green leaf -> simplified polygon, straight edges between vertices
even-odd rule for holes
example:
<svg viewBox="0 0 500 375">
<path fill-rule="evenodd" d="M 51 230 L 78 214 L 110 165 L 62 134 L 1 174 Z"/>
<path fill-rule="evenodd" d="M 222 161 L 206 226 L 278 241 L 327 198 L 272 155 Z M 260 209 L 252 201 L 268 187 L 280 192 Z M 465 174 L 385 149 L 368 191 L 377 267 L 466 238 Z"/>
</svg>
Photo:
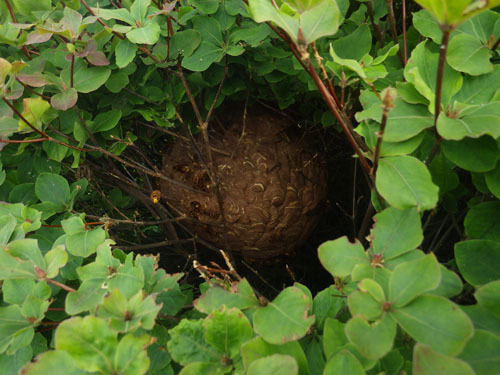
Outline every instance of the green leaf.
<svg viewBox="0 0 500 375">
<path fill-rule="evenodd" d="M 308 9 L 301 13 L 299 24 L 302 29 L 306 43 L 311 43 L 322 37 L 327 36 L 334 35 L 338 30 L 341 18 L 339 9 L 336 1 L 332 0 L 322 0 L 311 2 L 311 6 Z"/>
<path fill-rule="evenodd" d="M 235 308 L 227 309 L 224 304 L 221 309 L 213 311 L 204 321 L 203 325 L 206 331 L 205 336 L 206 341 L 221 352 L 225 352 L 231 359 L 240 353 L 240 349 L 241 345 L 253 336 L 253 330 L 251 324 L 242 312 Z"/>
<path fill-rule="evenodd" d="M 107 9 L 99 7 L 95 8 L 91 8 L 95 15 L 100 18 L 107 20 L 114 19 L 122 21 L 132 26 L 136 26 L 136 22 L 134 18 L 126 8 L 112 9 Z"/>
<path fill-rule="evenodd" d="M 22 114 L 23 118 L 27 121 L 33 126 L 37 129 L 41 129 L 43 121 L 43 114 L 50 108 L 50 104 L 46 101 L 41 98 L 37 97 L 38 98 L 23 98 L 23 104 L 24 108 Z M 29 126 L 23 119 L 19 119 L 18 123 L 19 127 L 18 130 L 21 131 L 25 130 L 32 131 L 32 130 Z"/>
<path fill-rule="evenodd" d="M 467 363 L 459 359 L 450 356 L 444 355 L 432 349 L 431 347 L 419 343 L 414 347 L 413 360 L 413 375 L 441 375 L 445 374 L 462 375 L 475 375 L 475 373 Z"/>
<path fill-rule="evenodd" d="M 497 163 L 497 165 L 494 169 L 490 171 L 485 174 L 485 180 L 488 188 L 496 197 L 500 199 L 500 163 Z"/>
<path fill-rule="evenodd" d="M 4 116 L 0 116 L 0 137 L 7 137 L 13 134 L 13 133 L 17 132 L 18 128 L 18 121 L 11 117 Z"/>
<path fill-rule="evenodd" d="M 469 107 L 459 113 L 457 118 L 452 118 L 448 117 L 442 112 L 438 118 L 437 127 L 439 133 L 443 138 L 451 140 L 460 140 L 467 137 L 477 138 L 486 134 L 496 138 L 500 136 L 500 102 L 492 102 L 494 103 L 485 104 L 477 106 Z"/>
<path fill-rule="evenodd" d="M 190 56 L 194 51 L 200 44 L 201 40 L 201 35 L 199 31 L 195 30 L 185 30 L 176 32 L 172 37 L 170 43 L 170 58 L 175 59 L 181 55 L 185 57 Z"/>
<path fill-rule="evenodd" d="M 193 302 L 195 308 L 202 313 L 208 314 L 217 309 L 222 305 L 226 305 L 226 307 L 230 308 L 234 307 L 243 310 L 253 307 L 259 306 L 259 302 L 255 296 L 251 287 L 246 279 L 242 279 L 239 283 L 232 285 L 230 290 L 227 290 L 220 286 L 216 285 L 212 286 L 201 296 Z"/>
<path fill-rule="evenodd" d="M 122 111 L 114 109 L 109 111 L 100 113 L 95 117 L 93 125 L 91 127 L 91 131 L 96 132 L 107 131 L 113 129 L 117 125 L 120 120 L 122 116 Z"/>
<path fill-rule="evenodd" d="M 325 322 L 323 333 L 323 347 L 326 359 L 330 358 L 348 343 L 347 337 L 345 333 L 345 324 L 333 318 L 327 318 Z"/>
<path fill-rule="evenodd" d="M 459 358 L 467 362 L 473 369 L 477 375 L 488 375 L 498 371 L 500 368 L 500 338 L 492 333 L 484 330 L 475 330 L 475 334 L 467 343 L 463 351 L 460 353 Z"/>
<path fill-rule="evenodd" d="M 21 14 L 25 16 L 32 16 L 33 12 L 49 11 L 51 8 L 51 0 L 13 0 L 13 3 L 17 11 Z"/>
<path fill-rule="evenodd" d="M 16 375 L 20 374 L 21 369 L 23 365 L 30 362 L 33 356 L 33 352 L 31 347 L 28 346 L 21 349 L 10 355 L 6 353 L 0 355 L 0 366 L 3 375 Z"/>
<path fill-rule="evenodd" d="M 128 334 L 121 338 L 115 352 L 113 365 L 114 373 L 122 375 L 141 375 L 145 374 L 149 367 L 150 363 L 146 349 L 150 338 L 146 335 L 139 337 L 132 334 Z"/>
<path fill-rule="evenodd" d="M 56 331 L 55 336 L 56 349 L 66 351 L 77 366 L 88 371 L 94 371 L 109 372 L 112 368 L 111 360 L 113 356 L 117 342 L 117 334 L 109 329 L 105 320 L 100 319 L 93 316 L 87 316 L 85 317 L 74 317 L 64 321 L 59 325 Z"/>
<path fill-rule="evenodd" d="M 344 349 L 331 358 L 327 363 L 324 370 L 323 375 L 335 375 L 339 374 L 360 375 L 364 375 L 366 374 L 361 364 L 355 356 L 351 352 L 346 349 Z"/>
<path fill-rule="evenodd" d="M 345 236 L 334 240 L 325 242 L 318 247 L 318 254 L 320 261 L 324 268 L 334 276 L 343 277 L 348 276 L 356 265 L 361 264 L 368 264 L 369 260 L 368 256 L 365 252 L 361 243 L 356 240 L 354 243 L 351 243 L 348 238 Z"/>
<path fill-rule="evenodd" d="M 117 93 L 119 92 L 129 84 L 129 76 L 120 71 L 117 72 L 112 74 L 106 82 L 105 85 L 107 89 L 113 93 Z"/>
<path fill-rule="evenodd" d="M 100 67 L 95 67 L 89 68 L 82 66 L 81 68 L 75 71 L 74 78 L 74 87 L 78 92 L 83 93 L 88 93 L 96 90 L 104 84 L 110 76 L 111 72 L 110 68 Z M 66 69 L 63 73 L 64 78 L 66 82 L 69 82 L 69 76 L 70 72 Z"/>
<path fill-rule="evenodd" d="M 390 316 L 398 322 L 402 329 L 418 342 L 429 346 L 440 353 L 453 356 L 459 353 L 463 348 L 466 342 L 473 335 L 473 329 L 471 321 L 465 313 L 455 304 L 449 300 L 442 297 L 431 295 L 422 295 L 413 300 L 411 303 L 401 308 L 393 309 L 389 311 Z"/>
<path fill-rule="evenodd" d="M 65 146 L 57 143 L 51 142 L 43 142 L 42 145 L 43 150 L 46 152 L 48 157 L 53 160 L 59 163 L 65 158 L 68 152 L 68 147 Z"/>
<path fill-rule="evenodd" d="M 81 218 L 77 216 L 74 216 L 70 218 L 62 221 L 61 220 L 61 224 L 63 229 L 66 234 L 71 235 L 82 232 L 85 230 L 85 224 Z"/>
<path fill-rule="evenodd" d="M 106 278 L 104 276 L 101 280 L 97 278 L 93 280 L 83 281 L 77 291 L 68 294 L 65 301 L 65 311 L 70 315 L 75 315 L 85 311 L 94 309 L 102 300 L 107 291 L 108 290 L 102 288 L 102 284 Z"/>
<path fill-rule="evenodd" d="M 87 371 L 77 367 L 71 357 L 67 352 L 58 350 L 47 351 L 36 357 L 36 361 L 27 363 L 22 370 L 22 375 L 37 375 L 41 374 L 62 375 L 85 375 L 89 373 Z"/>
<path fill-rule="evenodd" d="M 38 276 L 35 270 L 33 262 L 21 259 L 17 257 L 10 254 L 10 247 L 16 242 L 12 242 L 7 246 L 1 246 L 4 248 L 0 248 L 0 280 L 31 279 L 37 279 Z"/>
<path fill-rule="evenodd" d="M 489 283 L 477 289 L 474 295 L 479 305 L 489 310 L 499 317 L 500 317 L 500 280 L 496 280 Z"/>
<path fill-rule="evenodd" d="M 137 44 L 146 44 L 150 45 L 154 44 L 158 41 L 160 34 L 161 30 L 159 25 L 155 22 L 151 22 L 144 27 L 136 28 L 126 33 L 126 35 L 130 42 Z"/>
<path fill-rule="evenodd" d="M 399 142 L 410 139 L 419 134 L 424 130 L 433 126 L 433 117 L 425 106 L 417 104 L 410 104 L 398 97 L 394 102 L 394 108 L 389 112 L 383 139 L 386 142 Z M 355 118 L 359 121 L 370 119 L 375 121 L 380 122 L 382 118 L 382 112 L 381 103 L 378 99 L 373 105 L 363 111 L 357 113 Z"/>
<path fill-rule="evenodd" d="M 47 310 L 49 306 L 49 301 L 42 299 L 32 295 L 29 295 L 25 300 L 21 308 L 21 312 L 27 321 L 35 324 L 40 322 L 44 317 Z"/>
<path fill-rule="evenodd" d="M 28 295 L 31 295 L 35 286 L 35 281 L 32 279 L 19 279 L 9 280 L 3 280 L 2 288 L 3 300 L 10 304 L 15 304 L 21 306 Z"/>
<path fill-rule="evenodd" d="M 500 5 L 500 1 L 496 0 L 485 2 L 479 1 L 475 4 L 470 5 L 471 0 L 444 0 L 436 2 L 435 0 L 416 0 L 416 2 L 429 11 L 437 20 L 442 25 L 448 25 L 453 27 L 457 27 L 475 14 L 493 7 Z"/>
<path fill-rule="evenodd" d="M 334 318 L 340 310 L 341 308 L 345 306 L 345 302 L 340 292 L 336 289 L 334 285 L 332 285 L 327 288 L 321 291 L 314 296 L 313 305 L 313 314 L 315 315 L 316 319 L 315 325 L 321 330 L 322 330 L 325 322 L 329 317 Z"/>
<path fill-rule="evenodd" d="M 15 305 L 4 307 L 0 307 L 0 353 L 2 353 L 12 344 L 14 344 L 16 338 L 26 332 L 31 333 L 31 338 L 34 333 L 31 323 L 22 315 L 20 306 Z M 31 339 L 27 342 L 24 346 L 29 345 Z"/>
<path fill-rule="evenodd" d="M 372 46 L 372 38 L 369 26 L 367 24 L 363 23 L 351 33 L 334 41 L 332 45 L 335 51 L 336 55 L 344 59 L 350 59 L 359 60 L 369 53 Z"/>
<path fill-rule="evenodd" d="M 301 289 L 292 286 L 285 289 L 271 302 L 266 306 L 257 310 L 253 316 L 253 323 L 255 332 L 261 335 L 268 342 L 274 344 L 282 344 L 291 341 L 297 340 L 303 337 L 315 320 L 313 316 L 308 316 L 309 309 L 311 308 L 311 302 L 306 294 Z"/>
<path fill-rule="evenodd" d="M 493 65 L 490 61 L 491 55 L 490 49 L 486 46 L 478 39 L 466 34 L 461 34 L 452 38 L 449 43 L 446 60 L 449 65 L 456 70 L 462 72 L 472 75 L 479 75 L 488 73 L 493 70 Z"/>
<path fill-rule="evenodd" d="M 463 278 L 473 286 L 479 286 L 495 280 L 500 279 L 500 243 L 489 240 L 470 240 L 461 242 L 455 244 L 455 257 L 457 265 Z"/>
<path fill-rule="evenodd" d="M 89 230 L 70 235 L 66 239 L 66 245 L 67 249 L 70 254 L 83 257 L 87 257 L 97 251 L 98 246 L 104 242 L 106 236 L 105 231 L 101 228 L 95 228 L 97 229 Z"/>
<path fill-rule="evenodd" d="M 64 16 L 60 22 L 63 29 L 70 31 L 72 37 L 75 38 L 80 34 L 80 26 L 82 25 L 82 21 L 83 17 L 80 13 L 74 10 L 69 7 L 65 7 L 63 12 Z"/>
<path fill-rule="evenodd" d="M 364 319 L 372 321 L 378 319 L 382 315 L 383 311 L 383 303 L 379 302 L 371 295 L 366 291 L 355 291 L 350 293 L 347 301 L 350 312 L 354 316 L 358 315 L 364 318 Z M 372 280 L 370 279 L 366 279 L 362 281 L 368 280 Z"/>
<path fill-rule="evenodd" d="M 144 275 L 141 267 L 132 265 L 132 260 L 133 254 L 129 253 L 124 263 L 117 269 L 112 278 L 109 279 L 108 284 L 110 289 L 118 288 L 123 295 L 127 298 L 130 298 L 139 292 L 143 288 L 144 284 Z"/>
<path fill-rule="evenodd" d="M 222 35 L 220 24 L 215 19 L 204 16 L 197 16 L 192 19 L 195 30 L 199 31 L 201 35 L 201 42 L 198 48 L 189 56 L 183 57 L 182 66 L 193 71 L 205 71 L 212 63 L 220 61 L 224 54 Z"/>
<path fill-rule="evenodd" d="M 500 65 L 495 65 L 494 70 L 490 73 L 478 76 L 465 75 L 462 87 L 458 93 L 452 99 L 462 103 L 466 103 L 474 105 L 481 105 L 487 103 L 491 100 L 498 88 L 496 85 L 492 85 L 491 83 L 500 80 Z"/>
<path fill-rule="evenodd" d="M 416 208 L 409 208 L 404 210 L 400 210 L 390 207 L 374 216 L 374 224 L 370 236 L 372 244 L 372 249 L 374 254 L 382 254 L 384 260 L 389 260 L 417 248 L 421 243 L 423 239 L 422 229 L 419 216 Z"/>
<path fill-rule="evenodd" d="M 143 24 L 147 13 L 148 8 L 149 4 L 150 6 L 151 0 L 134 0 L 130 8 L 130 12 L 133 18 L 135 19 L 136 23 Z"/>
<path fill-rule="evenodd" d="M 17 224 L 17 221 L 15 217 L 11 214 L 6 214 L 8 215 L 1 216 L 0 219 L 0 245 L 6 245 L 9 241 L 9 240 L 15 229 Z"/>
<path fill-rule="evenodd" d="M 459 276 L 454 272 L 448 269 L 444 265 L 440 264 L 441 274 L 441 278 L 439 286 L 435 289 L 434 289 L 429 293 L 449 298 L 456 296 L 461 293 L 463 288 L 463 284 Z"/>
<path fill-rule="evenodd" d="M 400 307 L 407 304 L 420 295 L 426 292 L 434 289 L 439 285 L 441 278 L 441 272 L 439 264 L 437 260 L 432 253 L 415 260 L 406 262 L 399 265 L 394 269 L 389 282 L 389 300 L 395 308 Z"/>
<path fill-rule="evenodd" d="M 258 359 L 252 362 L 248 368 L 246 374 L 251 375 L 298 375 L 298 366 L 296 360 L 292 357 L 288 355 L 280 354 L 275 354 L 273 355 Z"/>
<path fill-rule="evenodd" d="M 53 278 L 57 276 L 59 272 L 59 269 L 65 266 L 68 259 L 68 255 L 65 249 L 64 245 L 58 245 L 49 251 L 44 255 L 44 259 L 46 264 L 46 278 Z"/>
<path fill-rule="evenodd" d="M 137 51 L 137 47 L 132 43 L 126 39 L 122 39 L 124 40 L 120 40 L 116 46 L 115 51 L 116 65 L 117 63 L 118 68 L 123 68 L 129 65 L 134 59 Z"/>
<path fill-rule="evenodd" d="M 479 239 L 490 240 L 500 242 L 500 202 L 496 201 L 492 201 L 490 202 L 484 202 L 474 206 L 468 211 L 464 221 L 465 232 L 468 237 L 472 239 Z"/>
<path fill-rule="evenodd" d="M 355 316 L 348 321 L 346 325 L 346 334 L 350 342 L 353 343 L 363 356 L 369 359 L 379 359 L 386 355 L 392 348 L 394 339 L 396 335 L 397 324 L 386 314 L 383 318 L 371 324 L 366 320 L 360 316 Z"/>
<path fill-rule="evenodd" d="M 219 1 L 217 0 L 191 0 L 190 3 L 191 4 L 196 8 L 203 13 L 208 15 L 216 12 L 219 6 Z"/>
<path fill-rule="evenodd" d="M 413 25 L 421 35 L 430 38 L 437 44 L 441 44 L 442 34 L 439 25 L 429 12 L 423 9 L 419 11 L 412 14 Z"/>
<path fill-rule="evenodd" d="M 184 366 L 193 362 L 218 362 L 223 354 L 214 349 L 204 338 L 203 320 L 196 320 L 182 319 L 179 324 L 169 331 L 170 338 L 167 344 L 169 352 L 174 360 Z"/>
<path fill-rule="evenodd" d="M 500 157 L 500 153 L 496 141 L 492 138 L 488 136 L 483 136 L 479 138 L 471 138 L 467 137 L 459 141 L 442 141 L 442 151 L 447 158 L 461 168 L 474 172 L 486 172 L 495 168 L 497 161 Z"/>
<path fill-rule="evenodd" d="M 394 156 L 380 159 L 376 177 L 376 187 L 379 192 L 390 205 L 400 209 L 405 209 L 414 206 L 420 211 L 431 209 L 436 205 L 438 198 L 438 189 L 432 182 L 430 174 L 424 164 L 416 158 L 409 156 Z"/>
<path fill-rule="evenodd" d="M 439 153 L 432 161 L 428 168 L 431 173 L 433 183 L 439 187 L 439 193 L 440 197 L 458 187 L 459 183 L 459 179 L 457 173 L 454 171 L 455 165 L 446 158 L 443 153 Z"/>
<path fill-rule="evenodd" d="M 242 345 L 241 352 L 244 368 L 248 369 L 252 362 L 261 358 L 275 354 L 283 354 L 291 356 L 294 358 L 298 365 L 299 375 L 306 375 L 310 373 L 306 357 L 300 344 L 296 341 L 288 342 L 282 345 L 274 345 L 267 342 L 260 337 L 256 337 Z"/>
<path fill-rule="evenodd" d="M 128 300 L 123 296 L 116 287 L 112 292 L 107 294 L 104 299 L 103 304 L 98 307 L 97 316 L 109 319 L 109 326 L 114 330 L 121 332 L 130 332 L 135 330 L 140 327 L 147 330 L 152 329 L 155 323 L 155 319 L 162 306 L 156 304 L 152 295 L 145 297 L 142 289 Z"/>
<path fill-rule="evenodd" d="M 73 107 L 76 103 L 78 99 L 78 95 L 77 91 L 73 88 L 69 88 L 61 92 L 52 96 L 50 102 L 52 106 L 56 109 L 64 111 L 68 109 Z"/>
<path fill-rule="evenodd" d="M 272 3 L 265 0 L 248 0 L 248 6 L 249 12 L 254 21 L 258 23 L 269 21 L 276 23 L 280 27 L 291 37 L 294 42 L 297 42 L 297 38 L 299 26 L 299 20 L 288 14 L 275 8 Z"/>
<path fill-rule="evenodd" d="M 430 103 L 428 107 L 430 112 L 434 113 L 436 85 L 436 68 L 438 64 L 439 54 L 437 48 L 427 42 L 422 42 L 416 46 L 412 52 L 404 71 L 404 75 L 407 81 L 413 84 L 420 94 L 429 100 Z M 460 73 L 454 70 L 447 64 L 445 66 L 444 75 L 446 78 L 443 82 L 441 103 L 443 108 L 447 108 L 451 102 L 451 98 L 460 90 L 462 83 L 462 77 Z"/>
</svg>

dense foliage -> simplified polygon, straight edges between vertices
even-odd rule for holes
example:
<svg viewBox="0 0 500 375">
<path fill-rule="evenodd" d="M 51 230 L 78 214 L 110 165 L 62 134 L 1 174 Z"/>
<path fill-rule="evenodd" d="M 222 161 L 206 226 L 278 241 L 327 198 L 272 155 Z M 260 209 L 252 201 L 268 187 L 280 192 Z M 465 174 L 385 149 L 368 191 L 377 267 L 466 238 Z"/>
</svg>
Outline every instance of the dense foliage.
<svg viewBox="0 0 500 375">
<path fill-rule="evenodd" d="M 388 1 L 380 0 L 247 0 L 168 0 L 6 0 L 0 4 L 0 247 L 0 273 L 2 300 L 0 307 L 0 368 L 3 374 L 251 374 L 339 374 L 490 375 L 500 373 L 500 64 L 500 0 L 446 0 Z M 235 270 L 230 255 L 224 254 L 227 268 L 203 265 L 189 253 L 183 256 L 205 279 L 198 289 L 183 281 L 184 273 L 167 273 L 159 264 L 159 256 L 131 252 L 148 248 L 151 253 L 196 241 L 178 237 L 175 226 L 183 224 L 160 201 L 154 179 L 165 179 L 158 167 L 166 138 L 207 132 L 214 109 L 230 101 L 273 102 L 283 109 L 294 108 L 307 125 L 320 123 L 330 132 L 342 131 L 366 179 L 360 180 L 372 194 L 365 216 L 373 228 L 360 231 L 356 241 L 345 236 L 322 243 L 317 252 L 322 265 L 333 276 L 329 287 L 313 296 L 308 286 L 298 283 L 284 288 L 270 301 Z M 152 246 L 137 239 L 168 237 Z M 438 253 L 444 242 L 453 251 Z M 163 253 L 161 261 L 174 262 Z"/>
</svg>

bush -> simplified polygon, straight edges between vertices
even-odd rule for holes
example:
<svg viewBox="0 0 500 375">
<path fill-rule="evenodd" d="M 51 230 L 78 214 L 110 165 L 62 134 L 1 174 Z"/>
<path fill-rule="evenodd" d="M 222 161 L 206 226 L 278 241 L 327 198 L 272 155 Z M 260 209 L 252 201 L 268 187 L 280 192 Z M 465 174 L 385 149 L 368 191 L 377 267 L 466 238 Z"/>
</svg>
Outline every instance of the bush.
<svg viewBox="0 0 500 375">
<path fill-rule="evenodd" d="M 249 0 L 163 2 L 159 0 L 7 0 L 1 4 L 0 49 L 0 201 L 0 276 L 3 302 L 0 308 L 0 367 L 4 374 L 273 374 L 465 374 L 490 375 L 500 373 L 500 151 L 500 74 L 498 50 L 500 43 L 500 1 L 419 0 L 415 3 L 374 0 L 320 0 L 312 2 Z M 293 110 L 308 125 L 322 123 L 324 137 L 341 130 L 366 178 L 357 183 L 372 194 L 366 212 L 357 216 L 357 239 L 343 235 L 319 245 L 318 258 L 332 277 L 329 287 L 313 295 L 310 286 L 296 282 L 271 297 L 262 294 L 239 274 L 229 251 L 222 251 L 226 267 L 203 265 L 195 246 L 201 239 L 182 237 L 182 219 L 162 202 L 157 181 L 168 179 L 157 166 L 170 140 L 200 132 L 204 140 L 200 155 L 208 159 L 211 147 L 208 132 L 215 108 L 234 103 L 261 101 Z M 186 274 L 195 269 L 205 280 L 199 287 Z M 139 252 L 163 249 L 161 267 L 158 256 Z M 218 176 L 206 163 L 215 190 Z M 191 253 L 182 246 L 195 244 Z"/>
</svg>

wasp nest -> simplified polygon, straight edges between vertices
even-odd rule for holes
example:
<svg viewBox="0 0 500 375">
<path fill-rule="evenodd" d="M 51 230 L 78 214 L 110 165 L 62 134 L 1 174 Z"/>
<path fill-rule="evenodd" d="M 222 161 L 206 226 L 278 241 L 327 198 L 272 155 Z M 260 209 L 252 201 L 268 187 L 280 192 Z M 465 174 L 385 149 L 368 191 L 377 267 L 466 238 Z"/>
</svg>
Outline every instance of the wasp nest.
<svg viewBox="0 0 500 375">
<path fill-rule="evenodd" d="M 193 233 L 219 247 L 241 255 L 248 260 L 264 260 L 290 254 L 306 240 L 317 223 L 326 195 L 326 171 L 319 148 L 311 137 L 286 118 L 265 112 L 247 114 L 244 127 L 242 115 L 225 119 L 224 129 L 210 133 L 210 140 L 214 165 L 217 175 L 220 194 L 218 199 L 214 185 L 207 170 L 208 157 L 201 161 L 197 155 L 207 152 L 202 145 L 201 138 L 197 140 L 199 153 L 187 142 L 179 141 L 174 144 L 164 160 L 163 174 L 182 184 L 175 184 L 161 180 L 161 194 L 176 211 L 193 219 L 183 222 Z M 221 216 L 220 203 L 224 210 Z"/>
</svg>

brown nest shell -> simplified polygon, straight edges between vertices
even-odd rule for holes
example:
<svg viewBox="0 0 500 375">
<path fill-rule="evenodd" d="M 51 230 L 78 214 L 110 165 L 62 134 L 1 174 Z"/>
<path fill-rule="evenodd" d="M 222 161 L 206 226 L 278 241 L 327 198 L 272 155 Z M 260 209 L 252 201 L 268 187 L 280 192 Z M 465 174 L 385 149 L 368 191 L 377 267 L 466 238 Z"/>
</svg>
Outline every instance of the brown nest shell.
<svg viewBox="0 0 500 375">
<path fill-rule="evenodd" d="M 204 157 L 202 163 L 198 155 L 204 151 L 200 137 L 196 139 L 199 152 L 188 142 L 178 140 L 164 157 L 163 173 L 170 178 L 192 189 L 161 180 L 161 193 L 171 207 L 180 214 L 184 214 L 193 219 L 184 222 L 187 228 L 199 237 L 233 253 L 239 253 L 247 260 L 258 261 L 292 254 L 309 236 L 319 220 L 326 194 L 326 170 L 320 149 L 311 135 L 297 127 L 294 122 L 283 116 L 261 111 L 256 111 L 247 115 L 243 126 L 243 115 L 224 117 L 222 130 L 210 132 L 213 159 L 225 218 L 221 216 L 220 203 L 215 192 L 215 186 L 207 170 L 208 157 Z"/>
</svg>

